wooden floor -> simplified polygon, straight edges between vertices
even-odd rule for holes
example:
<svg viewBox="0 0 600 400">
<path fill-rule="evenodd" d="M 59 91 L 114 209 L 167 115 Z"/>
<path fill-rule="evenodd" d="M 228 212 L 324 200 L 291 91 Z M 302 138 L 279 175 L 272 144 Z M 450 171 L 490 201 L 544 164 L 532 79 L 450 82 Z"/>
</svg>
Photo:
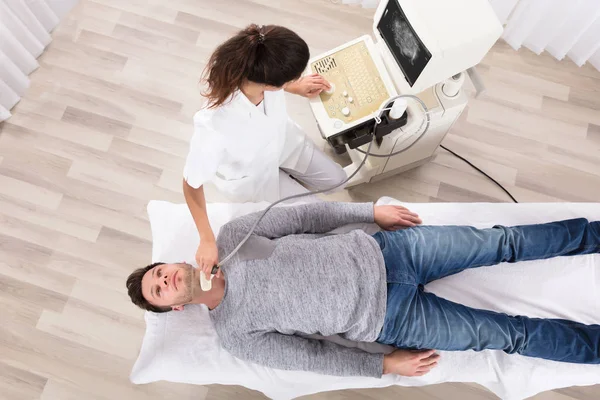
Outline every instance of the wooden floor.
<svg viewBox="0 0 600 400">
<path fill-rule="evenodd" d="M 191 117 L 200 103 L 197 83 L 201 69 L 215 45 L 250 22 L 286 24 L 306 39 L 315 55 L 370 31 L 372 11 L 335 4 L 327 0 L 83 0 L 53 34 L 54 40 L 40 60 L 41 68 L 32 75 L 32 86 L 9 120 L 0 127 L 0 399 L 128 399 L 260 399 L 264 396 L 239 387 L 197 386 L 163 383 L 135 387 L 127 379 L 140 345 L 144 330 L 143 313 L 130 304 L 123 283 L 129 271 L 150 261 L 151 240 L 145 207 L 151 198 L 182 202 L 181 173 L 192 131 Z M 600 201 L 600 73 L 587 65 L 579 69 L 569 61 L 559 62 L 546 55 L 537 56 L 524 49 L 517 52 L 498 42 L 479 68 L 488 87 L 487 95 L 471 100 L 467 111 L 443 143 L 493 175 L 522 202 Z M 410 202 L 437 202 L 508 201 L 507 196 L 487 179 L 447 152 L 439 149 L 434 162 L 376 184 L 360 187 L 340 197 L 366 201 L 386 194 Z M 347 391 L 314 395 L 309 399 L 494 399 L 485 389 L 465 384 L 446 384 L 432 387 Z M 600 386 L 559 390 L 534 397 L 539 400 L 599 399 Z M 317 141 L 318 135 L 305 99 L 289 96 L 291 113 Z"/>
</svg>

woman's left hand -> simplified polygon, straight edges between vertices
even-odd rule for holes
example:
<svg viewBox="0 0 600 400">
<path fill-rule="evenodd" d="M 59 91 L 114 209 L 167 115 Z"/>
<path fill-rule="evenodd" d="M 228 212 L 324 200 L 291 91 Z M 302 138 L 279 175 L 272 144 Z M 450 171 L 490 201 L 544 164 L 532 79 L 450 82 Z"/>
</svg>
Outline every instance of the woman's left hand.
<svg viewBox="0 0 600 400">
<path fill-rule="evenodd" d="M 304 76 L 296 81 L 289 84 L 288 85 L 285 90 L 291 93 L 299 95 L 305 97 L 310 98 L 318 96 L 323 90 L 327 90 L 331 88 L 331 86 L 321 75 L 317 74 L 311 74 L 313 75 Z"/>
</svg>

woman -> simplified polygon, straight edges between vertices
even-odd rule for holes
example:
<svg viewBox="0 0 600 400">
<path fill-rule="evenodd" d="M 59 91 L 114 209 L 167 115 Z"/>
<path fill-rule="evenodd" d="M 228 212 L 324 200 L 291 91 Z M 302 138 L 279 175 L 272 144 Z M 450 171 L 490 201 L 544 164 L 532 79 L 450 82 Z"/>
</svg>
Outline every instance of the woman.
<svg viewBox="0 0 600 400">
<path fill-rule="evenodd" d="M 313 189 L 322 189 L 342 183 L 346 178 L 344 170 L 313 145 L 298 125 L 291 120 L 286 111 L 284 90 L 307 97 L 314 97 L 331 86 L 320 76 L 316 75 L 300 78 L 309 61 L 309 50 L 305 41 L 289 29 L 274 25 L 264 26 L 250 25 L 219 46 L 211 56 L 205 71 L 207 105 L 194 116 L 194 132 L 184 170 L 183 191 L 200 236 L 200 244 L 196 256 L 197 265 L 208 275 L 218 260 L 216 242 L 207 215 L 203 184 L 210 182 L 231 201 L 240 202 L 275 201 L 280 199 L 279 176 L 281 170 Z"/>
</svg>

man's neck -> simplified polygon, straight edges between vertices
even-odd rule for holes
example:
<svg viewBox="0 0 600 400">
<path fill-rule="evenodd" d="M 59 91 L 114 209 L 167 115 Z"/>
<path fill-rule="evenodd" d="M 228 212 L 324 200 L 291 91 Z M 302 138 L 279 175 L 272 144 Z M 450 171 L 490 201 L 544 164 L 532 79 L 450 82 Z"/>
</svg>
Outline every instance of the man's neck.
<svg viewBox="0 0 600 400">
<path fill-rule="evenodd" d="M 248 81 L 247 81 L 239 88 L 242 92 L 254 105 L 258 105 L 263 101 L 264 97 L 264 85 Z"/>
<path fill-rule="evenodd" d="M 211 310 L 215 308 L 220 304 L 223 299 L 225 291 L 225 278 L 222 276 L 218 278 L 213 276 L 212 282 L 212 286 L 211 291 L 205 292 L 198 286 L 198 294 L 195 299 L 192 300 L 191 304 L 204 304 Z"/>
</svg>

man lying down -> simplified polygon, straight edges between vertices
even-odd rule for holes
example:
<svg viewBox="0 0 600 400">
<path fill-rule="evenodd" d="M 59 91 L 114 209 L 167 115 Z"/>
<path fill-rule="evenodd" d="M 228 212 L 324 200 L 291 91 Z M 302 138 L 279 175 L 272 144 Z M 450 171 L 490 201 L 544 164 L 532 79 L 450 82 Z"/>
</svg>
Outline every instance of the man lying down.
<svg viewBox="0 0 600 400">
<path fill-rule="evenodd" d="M 132 273 L 127 280 L 128 291 L 133 303 L 146 310 L 160 312 L 183 309 L 186 304 L 205 304 L 224 348 L 238 358 L 278 369 L 311 371 L 329 375 L 378 377 L 390 373 L 408 376 L 424 375 L 436 366 L 439 357 L 433 350 L 472 350 L 497 349 L 526 356 L 573 363 L 600 364 L 600 325 L 586 325 L 566 320 L 527 318 L 466 307 L 424 291 L 427 283 L 464 270 L 494 264 L 600 252 L 600 222 L 575 219 L 542 224 L 511 227 L 498 226 L 481 230 L 466 226 L 423 226 L 417 215 L 402 207 L 367 204 L 323 202 L 301 206 L 274 208 L 267 213 L 250 239 L 213 280 L 211 291 L 203 292 L 198 281 L 201 270 L 186 264 L 153 264 Z M 223 258 L 238 245 L 261 213 L 255 213 L 234 220 L 223 226 L 217 239 L 219 253 Z M 305 337 L 314 334 L 325 336 L 337 335 L 353 341 L 378 342 L 399 349 L 387 355 L 371 353 Z M 333 230 L 348 224 L 376 222 L 384 230 L 371 236 L 359 229 L 343 234 L 328 234 Z"/>
</svg>

